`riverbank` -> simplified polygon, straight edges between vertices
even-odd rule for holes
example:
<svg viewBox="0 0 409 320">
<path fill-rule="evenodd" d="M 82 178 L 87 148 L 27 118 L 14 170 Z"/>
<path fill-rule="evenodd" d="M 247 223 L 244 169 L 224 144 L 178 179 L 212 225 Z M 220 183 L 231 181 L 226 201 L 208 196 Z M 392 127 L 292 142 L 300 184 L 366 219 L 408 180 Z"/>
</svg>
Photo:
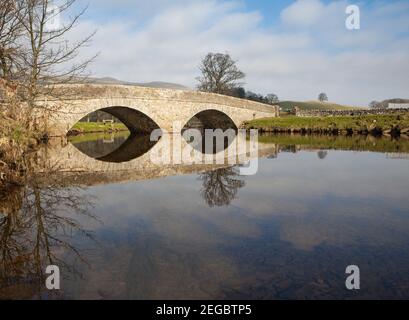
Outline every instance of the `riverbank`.
<svg viewBox="0 0 409 320">
<path fill-rule="evenodd" d="M 243 127 L 247 129 L 257 129 L 261 132 L 274 133 L 306 133 L 329 134 L 342 134 L 346 135 L 355 134 L 389 135 L 398 136 L 402 134 L 409 134 L 409 113 L 395 115 L 377 115 L 355 116 L 329 117 L 297 117 L 293 116 L 285 117 L 259 119 L 250 121 L 244 123 Z"/>
<path fill-rule="evenodd" d="M 106 124 L 99 122 L 79 122 L 68 132 L 68 136 L 73 136 L 86 133 L 106 133 L 113 132 L 128 131 L 128 128 L 122 123 L 104 123 Z"/>
<path fill-rule="evenodd" d="M 24 179 L 22 174 L 28 169 L 25 160 L 24 162 L 25 157 L 36 150 L 40 144 L 44 142 L 47 138 L 44 133 L 28 130 L 17 121 L 0 115 L 0 203 L 5 191 L 7 193 L 6 188 L 12 185 L 19 185 Z"/>
<path fill-rule="evenodd" d="M 382 136 L 377 136 L 377 137 L 370 135 L 365 136 L 361 135 L 354 135 L 350 136 L 344 135 L 319 135 L 315 134 L 311 135 L 291 134 L 267 134 L 261 134 L 258 139 L 259 143 L 265 143 L 269 144 L 273 143 L 279 145 L 283 148 L 289 147 L 287 148 L 295 147 L 295 149 L 306 150 L 316 149 L 321 150 L 337 150 L 358 151 L 392 153 L 405 153 L 409 154 L 409 138 L 404 136 L 398 138 L 394 138 Z"/>
</svg>

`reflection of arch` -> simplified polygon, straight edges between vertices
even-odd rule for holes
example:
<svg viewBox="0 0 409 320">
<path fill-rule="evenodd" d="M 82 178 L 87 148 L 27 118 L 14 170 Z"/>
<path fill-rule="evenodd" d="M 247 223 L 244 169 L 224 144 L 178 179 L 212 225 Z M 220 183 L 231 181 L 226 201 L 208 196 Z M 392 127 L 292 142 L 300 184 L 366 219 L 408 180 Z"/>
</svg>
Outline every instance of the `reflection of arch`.
<svg viewBox="0 0 409 320">
<path fill-rule="evenodd" d="M 115 106 L 111 107 L 108 107 L 95 110 L 89 113 L 97 111 L 102 111 L 107 113 L 115 117 L 120 121 L 128 128 L 131 133 L 141 133 L 150 134 L 154 130 L 159 128 L 158 124 L 146 114 L 138 110 L 132 108 L 126 107 Z"/>
<path fill-rule="evenodd" d="M 120 137 L 113 136 L 113 143 L 107 146 L 106 145 L 103 140 L 97 140 L 89 142 L 85 142 L 73 143 L 74 147 L 84 154 L 99 161 L 113 163 L 120 163 L 127 162 L 140 157 L 149 151 L 158 141 L 151 141 L 150 135 L 138 134 L 131 134 L 130 136 L 124 137 L 120 136 Z"/>
<path fill-rule="evenodd" d="M 195 115 L 185 124 L 184 129 L 192 128 L 205 129 L 221 129 L 224 131 L 230 129 L 237 130 L 237 127 L 233 120 L 225 113 L 214 109 L 210 109 L 199 112 Z"/>
<path fill-rule="evenodd" d="M 91 135 L 91 139 L 83 141 L 81 140 L 75 142 L 75 138 L 71 141 L 77 150 L 78 150 L 82 153 L 92 158 L 96 159 L 101 158 L 110 154 L 119 148 L 128 139 L 129 133 L 124 134 L 126 135 L 116 135 L 112 134 L 114 142 L 109 144 L 105 143 L 105 134 L 101 134 Z"/>
<path fill-rule="evenodd" d="M 124 143 L 120 145 L 121 146 L 109 154 L 96 159 L 98 160 L 113 163 L 118 163 L 127 162 L 140 157 L 149 151 L 158 141 L 151 141 L 150 135 L 131 135 Z"/>
</svg>

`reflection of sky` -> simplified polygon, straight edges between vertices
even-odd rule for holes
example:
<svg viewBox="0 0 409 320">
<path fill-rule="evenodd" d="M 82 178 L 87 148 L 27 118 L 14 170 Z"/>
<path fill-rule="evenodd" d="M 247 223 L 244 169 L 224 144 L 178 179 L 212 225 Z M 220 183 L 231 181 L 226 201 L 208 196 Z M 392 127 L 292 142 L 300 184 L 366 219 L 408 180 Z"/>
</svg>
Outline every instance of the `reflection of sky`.
<svg viewBox="0 0 409 320">
<path fill-rule="evenodd" d="M 407 196 L 409 181 L 408 161 L 402 160 L 387 160 L 383 154 L 330 151 L 324 160 L 319 160 L 316 152 L 281 153 L 279 159 L 261 160 L 258 175 L 245 178 L 246 185 L 238 191 L 238 198 L 227 207 L 209 208 L 200 196 L 201 182 L 196 176 L 180 176 L 142 182 L 92 187 L 88 191 L 99 198 L 95 211 L 105 224 L 95 227 L 96 236 L 106 246 L 103 257 L 99 257 L 93 262 L 99 266 L 97 270 L 87 274 L 88 290 L 82 289 L 82 297 L 95 297 L 91 292 L 97 282 L 108 288 L 118 282 L 124 287 L 115 293 L 121 297 L 146 298 L 179 298 L 256 297 L 264 291 L 265 297 L 301 297 L 305 294 L 311 297 L 344 297 L 333 271 L 358 261 L 365 267 L 370 264 L 374 269 L 367 271 L 371 276 L 368 286 L 371 290 L 362 292 L 362 297 L 381 295 L 395 297 L 395 291 L 387 291 L 377 277 L 384 278 L 386 270 L 373 266 L 377 259 L 389 259 L 388 268 L 394 270 L 396 276 L 409 271 L 409 200 Z M 290 291 L 282 291 L 273 286 L 262 289 L 262 284 L 270 281 Z M 137 284 L 129 279 L 138 279 Z"/>
</svg>

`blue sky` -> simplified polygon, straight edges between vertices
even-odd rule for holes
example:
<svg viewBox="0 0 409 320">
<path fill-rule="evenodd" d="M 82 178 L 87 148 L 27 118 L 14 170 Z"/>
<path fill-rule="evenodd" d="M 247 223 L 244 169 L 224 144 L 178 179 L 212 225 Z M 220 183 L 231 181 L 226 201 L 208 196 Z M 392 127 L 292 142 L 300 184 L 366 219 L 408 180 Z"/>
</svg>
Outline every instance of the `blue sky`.
<svg viewBox="0 0 409 320">
<path fill-rule="evenodd" d="M 78 5 L 89 5 L 88 11 L 71 37 L 74 42 L 93 30 L 98 30 L 91 46 L 84 49 L 81 58 L 97 52 L 101 53 L 90 69 L 95 76 L 110 76 L 125 80 L 142 82 L 155 81 L 166 81 L 179 83 L 194 88 L 200 59 L 208 52 L 229 52 L 246 74 L 246 89 L 265 94 L 274 92 L 282 99 L 313 100 L 322 91 L 326 91 L 331 101 L 355 105 L 366 105 L 372 100 L 380 100 L 396 97 L 409 98 L 409 1 L 405 0 L 356 0 L 338 0 L 334 1 L 320 0 L 227 0 L 152 0 L 148 2 L 140 0 L 78 0 Z M 346 7 L 351 4 L 357 4 L 361 11 L 361 29 L 353 31 L 345 29 Z"/>
</svg>

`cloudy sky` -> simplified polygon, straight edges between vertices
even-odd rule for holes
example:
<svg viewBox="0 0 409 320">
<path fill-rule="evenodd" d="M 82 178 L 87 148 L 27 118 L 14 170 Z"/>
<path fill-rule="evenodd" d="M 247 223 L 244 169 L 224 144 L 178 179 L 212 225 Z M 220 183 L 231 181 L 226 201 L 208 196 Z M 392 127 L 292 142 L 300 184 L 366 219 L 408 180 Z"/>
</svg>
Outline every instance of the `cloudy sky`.
<svg viewBox="0 0 409 320">
<path fill-rule="evenodd" d="M 207 52 L 228 52 L 237 61 L 239 66 L 246 74 L 246 89 L 264 94 L 276 93 L 280 99 L 314 100 L 322 90 L 327 93 L 331 101 L 354 105 L 367 105 L 370 101 L 397 97 L 409 98 L 409 0 L 357 0 L 353 2 L 345 0 L 334 1 L 316 0 L 226 0 L 78 0 L 78 6 L 89 5 L 87 12 L 71 37 L 78 38 L 92 31 L 98 30 L 91 45 L 82 51 L 82 58 L 100 52 L 90 71 L 97 77 L 109 76 L 123 80 L 139 82 L 160 81 L 174 82 L 194 88 L 200 60 Z M 361 30 L 350 31 L 345 26 L 347 5 L 354 3 L 361 9 Z"/>
</svg>

